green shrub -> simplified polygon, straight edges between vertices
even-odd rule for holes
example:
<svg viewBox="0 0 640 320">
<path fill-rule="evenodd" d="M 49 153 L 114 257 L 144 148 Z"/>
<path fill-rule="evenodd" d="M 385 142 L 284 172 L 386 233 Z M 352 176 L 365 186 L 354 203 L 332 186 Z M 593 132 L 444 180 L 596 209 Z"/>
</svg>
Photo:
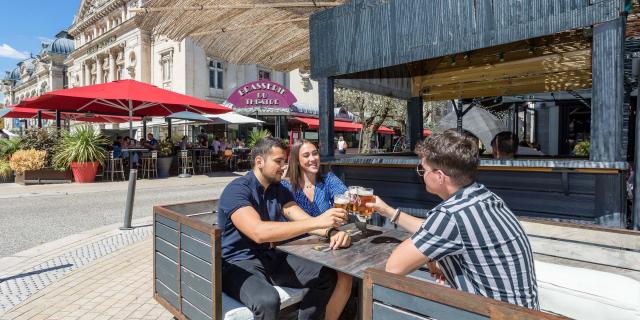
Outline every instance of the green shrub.
<svg viewBox="0 0 640 320">
<path fill-rule="evenodd" d="M 246 147 L 251 148 L 254 146 L 257 141 L 261 139 L 271 135 L 270 131 L 266 129 L 256 131 L 252 131 L 249 135 L 247 140 Z"/>
<path fill-rule="evenodd" d="M 9 139 L 0 139 L 0 159 L 9 159 L 13 153 L 20 149 L 22 142 L 23 141 L 19 138 L 16 137 Z"/>
<path fill-rule="evenodd" d="M 9 178 L 13 175 L 13 169 L 11 168 L 10 163 L 8 160 L 0 159 L 0 180 L 5 180 Z"/>
<path fill-rule="evenodd" d="M 576 144 L 574 148 L 574 154 L 578 156 L 589 156 L 590 152 L 590 142 L 591 141 L 587 140 L 586 141 L 582 141 Z"/>
<path fill-rule="evenodd" d="M 22 139 L 21 146 L 20 148 L 23 150 L 28 150 L 32 149 L 37 150 L 46 151 L 45 167 L 52 167 L 52 160 L 55 154 L 56 145 L 59 139 L 59 133 L 56 131 L 49 131 L 43 128 L 35 128 L 26 130 L 25 134 Z"/>
</svg>

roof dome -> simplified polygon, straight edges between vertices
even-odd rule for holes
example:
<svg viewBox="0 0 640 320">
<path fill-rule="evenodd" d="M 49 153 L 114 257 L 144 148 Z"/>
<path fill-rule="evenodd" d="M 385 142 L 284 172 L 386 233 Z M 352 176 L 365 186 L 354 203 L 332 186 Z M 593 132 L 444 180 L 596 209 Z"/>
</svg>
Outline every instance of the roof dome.
<svg viewBox="0 0 640 320">
<path fill-rule="evenodd" d="M 66 31 L 61 31 L 56 35 L 56 39 L 50 44 L 43 43 L 43 47 L 41 51 L 41 55 L 46 53 L 53 54 L 59 54 L 66 55 L 73 51 L 75 45 L 73 40 Z"/>
<path fill-rule="evenodd" d="M 21 68 L 17 67 L 10 72 L 6 72 L 6 74 L 4 78 L 4 80 L 19 80 L 20 78 L 20 69 Z"/>
</svg>

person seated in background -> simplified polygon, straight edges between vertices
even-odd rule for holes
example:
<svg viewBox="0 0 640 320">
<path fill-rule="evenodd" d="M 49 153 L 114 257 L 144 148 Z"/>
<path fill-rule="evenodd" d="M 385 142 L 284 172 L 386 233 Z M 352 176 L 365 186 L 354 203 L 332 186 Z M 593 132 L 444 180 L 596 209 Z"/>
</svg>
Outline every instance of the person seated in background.
<svg viewBox="0 0 640 320">
<path fill-rule="evenodd" d="M 509 159 L 513 159 L 516 153 L 518 146 L 518 137 L 512 132 L 508 131 L 504 131 L 499 133 L 492 139 L 491 144 L 492 150 L 492 154 L 495 159 L 499 159 L 504 160 Z"/>
<path fill-rule="evenodd" d="M 240 148 L 244 147 L 244 143 L 240 138 L 236 138 L 234 146 L 238 148 Z"/>
<path fill-rule="evenodd" d="M 221 151 L 222 144 L 220 140 L 220 138 L 216 137 L 212 143 L 212 147 L 215 154 L 218 155 Z"/>
<path fill-rule="evenodd" d="M 188 138 L 187 136 L 183 136 L 179 144 L 180 151 L 181 150 L 185 150 L 189 147 Z"/>
<path fill-rule="evenodd" d="M 545 154 L 532 146 L 534 145 L 525 141 L 521 141 L 518 146 L 516 154 L 519 155 L 532 156 L 541 156 Z"/>
<path fill-rule="evenodd" d="M 287 179 L 280 181 L 282 185 L 292 192 L 295 201 L 310 217 L 316 217 L 334 208 L 334 196 L 344 194 L 348 190 L 345 184 L 333 173 L 321 174 L 320 169 L 320 158 L 319 151 L 313 143 L 307 140 L 300 140 L 292 146 L 289 164 L 286 174 Z M 338 319 L 346 305 L 351 292 L 352 282 L 352 277 L 342 272 L 337 272 L 337 280 L 335 288 L 327 306 L 325 319 Z M 329 246 L 334 250 L 340 248 L 340 244 L 330 240 Z"/>
<path fill-rule="evenodd" d="M 152 133 L 148 133 L 147 136 L 147 144 L 150 146 L 149 149 L 154 149 L 158 142 L 154 137 Z"/>
<path fill-rule="evenodd" d="M 294 200 L 292 194 L 280 183 L 286 162 L 286 148 L 279 138 L 266 137 L 257 141 L 252 151 L 254 161 L 252 171 L 228 184 L 220 197 L 218 213 L 218 225 L 222 230 L 221 241 L 222 263 L 222 291 L 234 299 L 238 300 L 251 310 L 255 319 L 275 320 L 279 318 L 280 308 L 280 297 L 273 285 L 297 288 L 305 288 L 306 292 L 299 305 L 297 319 L 325 319 L 325 311 L 336 284 L 336 273 L 332 269 L 299 257 L 276 250 L 273 244 L 310 233 L 323 237 L 332 243 L 337 243 L 339 247 L 348 247 L 352 241 L 345 232 L 337 231 L 333 228 L 342 225 L 347 218 L 346 209 L 333 208 L 316 217 L 311 217 L 300 208 Z"/>
<path fill-rule="evenodd" d="M 116 158 L 121 158 L 123 157 L 122 148 L 122 138 L 121 136 L 117 136 L 112 146 L 113 152 L 113 157 Z"/>
<path fill-rule="evenodd" d="M 198 143 L 202 146 L 207 147 L 208 145 L 208 136 L 204 129 L 201 129 L 200 132 L 197 137 Z"/>
<path fill-rule="evenodd" d="M 389 258 L 385 268 L 387 272 L 406 275 L 426 264 L 437 279 L 456 289 L 533 309 L 539 309 L 538 291 L 532 251 L 526 232 L 516 217 L 501 198 L 476 181 L 479 166 L 478 141 L 472 136 L 452 130 L 447 130 L 441 134 L 435 135 L 418 144 L 416 151 L 421 160 L 416 168 L 417 174 L 423 179 L 427 192 L 437 195 L 443 201 L 428 212 L 424 220 L 391 207 L 376 196 L 374 202 L 365 204 L 414 235 L 397 246 Z"/>
</svg>

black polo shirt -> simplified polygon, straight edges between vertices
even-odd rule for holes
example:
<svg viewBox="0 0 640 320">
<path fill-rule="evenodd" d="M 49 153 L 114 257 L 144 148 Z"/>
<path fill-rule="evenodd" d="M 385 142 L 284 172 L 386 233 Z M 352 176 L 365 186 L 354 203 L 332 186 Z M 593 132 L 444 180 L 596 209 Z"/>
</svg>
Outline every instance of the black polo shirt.
<svg viewBox="0 0 640 320">
<path fill-rule="evenodd" d="M 257 244 L 248 237 L 240 232 L 233 223 L 230 216 L 238 209 L 247 206 L 253 207 L 258 213 L 263 221 L 285 221 L 282 210 L 283 206 L 288 203 L 294 201 L 293 197 L 290 191 L 279 183 L 270 185 L 267 189 L 266 192 L 251 170 L 249 173 L 242 177 L 233 180 L 224 190 L 219 201 L 218 216 L 218 224 L 222 230 L 222 258 L 226 261 L 231 262 L 252 259 L 260 255 L 269 250 L 269 243 Z"/>
</svg>

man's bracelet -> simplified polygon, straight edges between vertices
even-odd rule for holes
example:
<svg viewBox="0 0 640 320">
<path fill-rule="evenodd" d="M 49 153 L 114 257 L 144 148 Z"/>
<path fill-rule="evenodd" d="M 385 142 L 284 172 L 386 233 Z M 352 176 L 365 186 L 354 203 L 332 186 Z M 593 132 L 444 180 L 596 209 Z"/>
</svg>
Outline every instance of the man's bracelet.
<svg viewBox="0 0 640 320">
<path fill-rule="evenodd" d="M 393 216 L 390 221 L 395 224 L 400 215 L 401 211 L 400 212 L 400 208 L 397 208 L 395 211 L 394 215 Z"/>
</svg>

